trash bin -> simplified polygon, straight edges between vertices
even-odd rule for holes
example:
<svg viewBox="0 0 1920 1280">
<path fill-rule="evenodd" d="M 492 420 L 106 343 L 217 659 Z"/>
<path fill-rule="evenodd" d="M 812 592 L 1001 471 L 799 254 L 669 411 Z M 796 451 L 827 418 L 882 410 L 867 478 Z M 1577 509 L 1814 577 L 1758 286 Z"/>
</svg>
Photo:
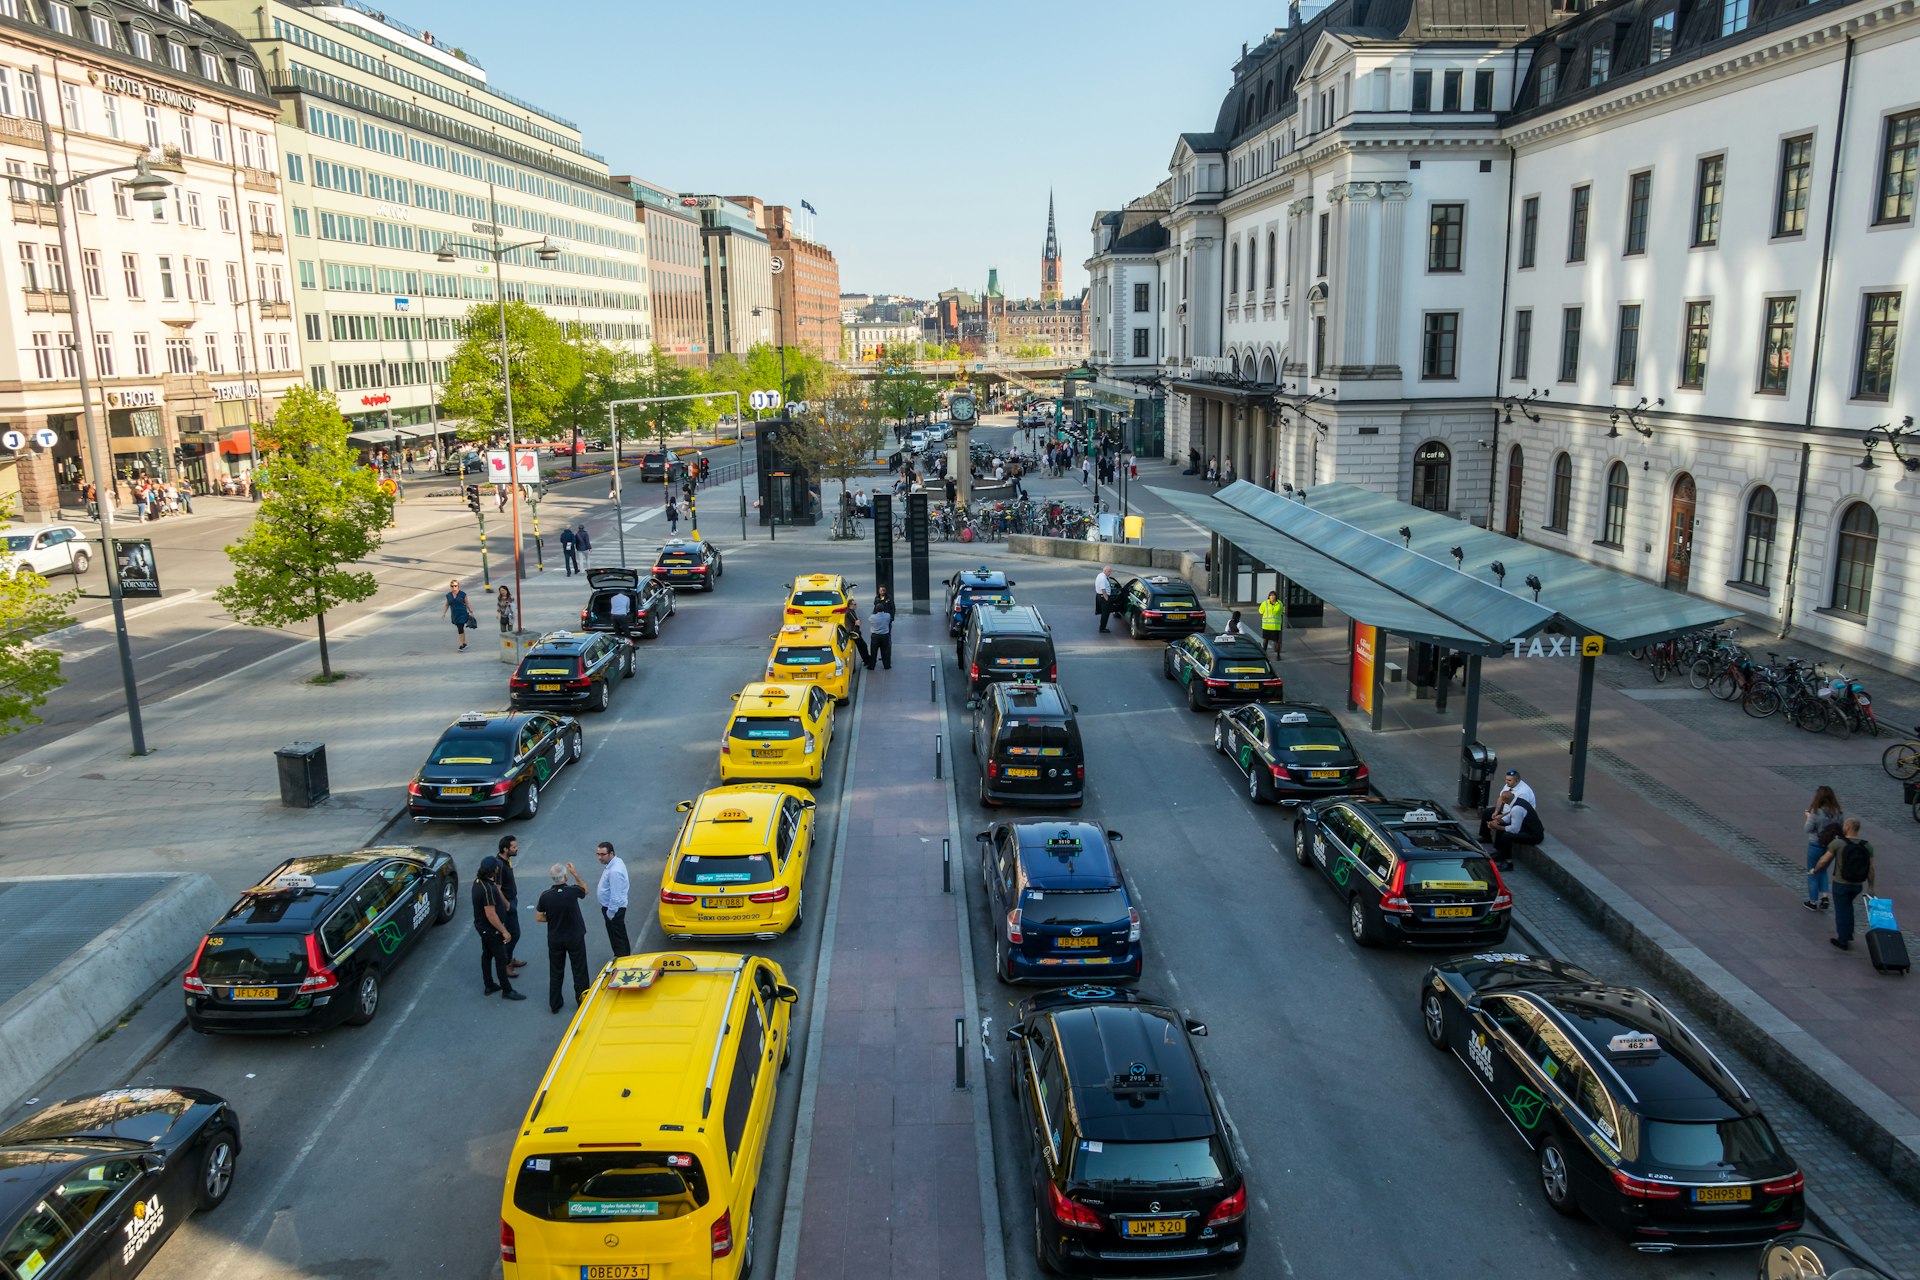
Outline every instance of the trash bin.
<svg viewBox="0 0 1920 1280">
<path fill-rule="evenodd" d="M 310 808 L 329 796 L 329 783 L 324 742 L 295 742 L 278 749 L 276 753 L 282 805 L 288 807 Z"/>
<path fill-rule="evenodd" d="M 1462 747 L 1458 804 L 1478 810 L 1484 810 L 1489 805 L 1491 782 L 1498 764 L 1497 753 L 1477 740 Z"/>
</svg>

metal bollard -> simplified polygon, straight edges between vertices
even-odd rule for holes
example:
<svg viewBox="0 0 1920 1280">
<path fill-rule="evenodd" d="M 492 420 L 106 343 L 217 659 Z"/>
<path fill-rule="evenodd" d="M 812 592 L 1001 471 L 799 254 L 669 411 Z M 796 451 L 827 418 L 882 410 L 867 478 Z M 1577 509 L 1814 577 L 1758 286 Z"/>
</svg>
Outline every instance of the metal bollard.
<svg viewBox="0 0 1920 1280">
<path fill-rule="evenodd" d="M 967 1087 L 965 1049 L 964 1016 L 955 1016 L 955 1089 L 964 1091 Z"/>
<path fill-rule="evenodd" d="M 936 733 L 935 766 L 935 780 L 941 779 L 943 775 L 942 759 L 943 755 L 943 735 Z"/>
<path fill-rule="evenodd" d="M 937 702 L 937 675 L 936 664 L 930 662 L 929 669 L 929 681 L 930 703 Z"/>
<path fill-rule="evenodd" d="M 943 838 L 942 842 L 943 848 L 943 893 L 952 893 L 951 874 L 951 838 Z"/>
</svg>

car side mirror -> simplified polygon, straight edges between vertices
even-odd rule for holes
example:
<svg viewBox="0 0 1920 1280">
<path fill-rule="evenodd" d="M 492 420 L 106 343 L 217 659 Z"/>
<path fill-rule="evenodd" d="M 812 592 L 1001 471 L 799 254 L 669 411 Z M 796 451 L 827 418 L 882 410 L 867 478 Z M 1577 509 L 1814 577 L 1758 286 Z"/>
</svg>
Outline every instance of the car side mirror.
<svg viewBox="0 0 1920 1280">
<path fill-rule="evenodd" d="M 1017 585 L 1017 581 L 1010 579 L 1006 582 L 1008 587 L 1012 587 Z"/>
<path fill-rule="evenodd" d="M 1008 1026 L 1005 1032 L 1005 1039 L 1011 1042 L 1020 1042 L 1026 1038 L 1026 1028 L 1021 1024 L 1016 1023 Z"/>
<path fill-rule="evenodd" d="M 693 808 L 694 802 L 690 800 L 686 800 L 678 803 L 676 806 L 676 812 L 688 812 Z"/>
<path fill-rule="evenodd" d="M 1119 842 L 1124 838 L 1121 832 L 1114 830 L 1107 830 L 1105 834 L 1108 840 L 1114 842 Z"/>
<path fill-rule="evenodd" d="M 803 810 L 811 810 L 817 808 L 817 801 L 809 798 L 801 800 L 801 806 Z"/>
<path fill-rule="evenodd" d="M 796 1003 L 799 995 L 797 988 L 787 984 L 779 984 L 776 988 L 777 998 L 785 1003 Z"/>
<path fill-rule="evenodd" d="M 991 842 L 991 836 L 989 832 L 983 831 L 976 834 L 976 841 L 983 844 Z"/>
<path fill-rule="evenodd" d="M 1077 714 L 1079 710 L 1077 704 L 1070 704 L 1070 709 Z"/>
<path fill-rule="evenodd" d="M 1187 1019 L 1184 1024 L 1188 1034 L 1198 1037 L 1205 1037 L 1208 1033 L 1207 1024 L 1196 1020 Z"/>
</svg>

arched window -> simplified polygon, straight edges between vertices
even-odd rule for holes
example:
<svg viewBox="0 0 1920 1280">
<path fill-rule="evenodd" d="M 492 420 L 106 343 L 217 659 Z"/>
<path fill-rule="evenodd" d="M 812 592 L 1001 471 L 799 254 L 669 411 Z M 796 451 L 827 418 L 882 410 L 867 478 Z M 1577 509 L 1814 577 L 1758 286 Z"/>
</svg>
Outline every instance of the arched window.
<svg viewBox="0 0 1920 1280">
<path fill-rule="evenodd" d="M 1270 230 L 1267 235 L 1266 254 L 1266 267 L 1265 286 L 1269 291 L 1275 287 L 1276 271 L 1276 234 Z"/>
<path fill-rule="evenodd" d="M 1878 539 L 1878 521 L 1873 509 L 1866 502 L 1855 502 L 1846 509 L 1840 523 L 1831 607 L 1843 612 L 1864 616 L 1869 612 Z"/>
<path fill-rule="evenodd" d="M 1246 288 L 1249 293 L 1254 292 L 1256 288 L 1258 255 L 1258 240 L 1257 233 L 1250 233 L 1247 240 L 1248 259 L 1246 277 Z"/>
<path fill-rule="evenodd" d="M 1274 105 L 1274 83 L 1269 79 L 1264 86 L 1261 113 L 1263 117 L 1271 113 Z"/>
<path fill-rule="evenodd" d="M 1277 367 L 1273 356 L 1269 353 L 1263 357 L 1260 366 L 1260 381 L 1265 384 L 1272 385 L 1277 382 Z"/>
<path fill-rule="evenodd" d="M 1231 251 L 1231 266 L 1228 278 L 1230 293 L 1237 293 L 1239 288 L 1240 250 L 1237 240 L 1233 245 Z"/>
<path fill-rule="evenodd" d="M 1739 582 L 1763 589 L 1769 586 L 1777 523 L 1777 498 L 1770 488 L 1761 485 L 1750 495 L 1745 508 L 1742 560 Z"/>
<path fill-rule="evenodd" d="M 1508 536 L 1518 538 L 1520 531 L 1524 491 L 1524 457 L 1522 447 L 1516 443 L 1510 450 L 1506 486 L 1506 506 L 1504 531 Z"/>
<path fill-rule="evenodd" d="M 1605 499 L 1605 521 L 1601 543 L 1619 548 L 1624 545 L 1629 489 L 1629 475 L 1625 463 L 1616 461 L 1607 471 Z"/>
<path fill-rule="evenodd" d="M 1449 510 L 1451 452 L 1443 442 L 1429 441 L 1419 447 L 1415 455 L 1411 501 L 1414 506 L 1433 511 Z"/>
<path fill-rule="evenodd" d="M 1564 533 L 1568 529 L 1573 481 L 1573 466 L 1570 455 L 1563 451 L 1554 459 L 1549 514 L 1547 528 Z"/>
</svg>

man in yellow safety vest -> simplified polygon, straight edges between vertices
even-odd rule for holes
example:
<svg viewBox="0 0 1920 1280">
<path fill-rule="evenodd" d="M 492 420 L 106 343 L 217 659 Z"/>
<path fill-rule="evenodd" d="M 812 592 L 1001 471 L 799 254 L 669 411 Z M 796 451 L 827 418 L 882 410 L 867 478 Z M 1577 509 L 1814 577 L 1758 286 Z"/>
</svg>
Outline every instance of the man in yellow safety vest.
<svg viewBox="0 0 1920 1280">
<path fill-rule="evenodd" d="M 1259 605 L 1262 625 L 1262 647 L 1263 653 L 1270 645 L 1277 659 L 1281 655 L 1285 621 L 1285 606 L 1275 590 L 1269 592 L 1267 598 Z"/>
</svg>

